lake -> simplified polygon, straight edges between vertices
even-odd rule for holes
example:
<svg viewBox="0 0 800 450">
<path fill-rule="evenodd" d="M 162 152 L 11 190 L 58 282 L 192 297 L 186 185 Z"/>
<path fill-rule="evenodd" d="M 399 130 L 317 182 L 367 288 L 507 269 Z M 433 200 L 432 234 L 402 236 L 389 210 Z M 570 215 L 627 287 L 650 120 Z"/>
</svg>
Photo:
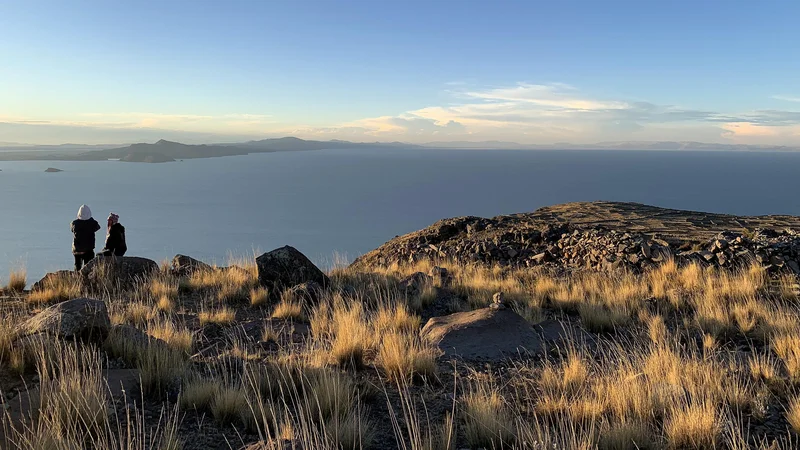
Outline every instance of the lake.
<svg viewBox="0 0 800 450">
<path fill-rule="evenodd" d="M 230 254 L 241 256 L 293 244 L 321 266 L 329 266 L 337 253 L 351 259 L 396 236 L 425 227 L 441 218 L 465 215 L 491 216 L 534 210 L 538 207 L 572 201 L 612 200 L 640 202 L 658 206 L 744 215 L 777 214 L 800 215 L 800 153 L 583 151 L 393 150 L 331 150 L 291 153 L 285 152 L 159 164 L 138 164 L 118 162 L 0 162 L 0 231 L 0 282 L 5 282 L 10 266 L 25 265 L 32 283 L 48 271 L 72 267 L 70 223 L 82 203 L 88 204 L 103 227 L 109 211 L 116 212 L 127 229 L 129 255 L 162 260 L 178 253 L 225 265 Z M 60 173 L 43 173 L 48 166 L 65 170 Z M 103 246 L 104 233 L 97 234 L 97 250 Z"/>
</svg>

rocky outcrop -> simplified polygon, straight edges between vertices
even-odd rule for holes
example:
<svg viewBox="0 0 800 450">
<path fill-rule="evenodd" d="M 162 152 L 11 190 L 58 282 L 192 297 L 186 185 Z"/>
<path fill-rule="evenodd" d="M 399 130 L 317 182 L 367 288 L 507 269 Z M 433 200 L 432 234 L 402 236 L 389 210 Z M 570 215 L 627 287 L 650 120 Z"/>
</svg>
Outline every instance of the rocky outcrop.
<svg viewBox="0 0 800 450">
<path fill-rule="evenodd" d="M 258 280 L 261 285 L 268 288 L 270 292 L 276 295 L 286 289 L 304 283 L 312 281 L 324 287 L 330 286 L 329 278 L 304 255 L 296 249 L 290 246 L 285 246 L 259 256 L 256 260 L 258 272 Z"/>
<path fill-rule="evenodd" d="M 542 342 L 532 325 L 519 315 L 509 308 L 495 307 L 431 318 L 420 332 L 420 336 L 438 347 L 448 357 L 458 356 L 467 359 L 478 359 L 495 360 L 526 353 L 537 353 L 542 351 Z"/>
<path fill-rule="evenodd" d="M 158 271 L 158 264 L 149 259 L 136 257 L 97 256 L 80 270 L 81 284 L 85 290 L 92 292 L 112 291 L 116 289 L 128 289 L 150 277 Z"/>
<path fill-rule="evenodd" d="M 97 300 L 85 298 L 79 298 L 60 303 L 50 307 L 30 318 L 21 325 L 19 331 L 20 335 L 45 334 L 67 339 L 78 338 L 90 338 L 102 341 L 109 332 L 111 325 L 107 309 L 104 302 Z"/>
<path fill-rule="evenodd" d="M 170 268 L 173 275 L 179 277 L 188 276 L 197 271 L 210 271 L 214 268 L 208 264 L 185 255 L 178 254 L 172 259 Z"/>
<path fill-rule="evenodd" d="M 522 267 L 545 265 L 599 269 L 627 269 L 635 272 L 645 270 L 669 259 L 682 263 L 694 261 L 705 265 L 736 267 L 758 261 L 772 271 L 789 271 L 800 275 L 800 218 L 785 216 L 743 217 L 672 210 L 628 203 L 599 202 L 561 205 L 540 209 L 533 213 L 490 218 L 466 217 L 442 220 L 428 228 L 393 239 L 377 249 L 357 259 L 352 265 L 357 268 L 410 264 L 420 260 L 454 260 L 462 263 L 495 264 Z"/>
</svg>

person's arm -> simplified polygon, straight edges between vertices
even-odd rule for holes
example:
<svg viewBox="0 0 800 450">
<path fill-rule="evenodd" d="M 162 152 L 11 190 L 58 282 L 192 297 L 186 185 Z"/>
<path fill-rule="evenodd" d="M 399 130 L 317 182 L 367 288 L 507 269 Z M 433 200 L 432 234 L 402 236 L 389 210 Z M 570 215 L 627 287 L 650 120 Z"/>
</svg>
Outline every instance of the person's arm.
<svg viewBox="0 0 800 450">
<path fill-rule="evenodd" d="M 96 232 L 100 230 L 101 228 L 100 224 L 95 220 L 93 219 L 95 227 L 94 232 Z"/>
</svg>

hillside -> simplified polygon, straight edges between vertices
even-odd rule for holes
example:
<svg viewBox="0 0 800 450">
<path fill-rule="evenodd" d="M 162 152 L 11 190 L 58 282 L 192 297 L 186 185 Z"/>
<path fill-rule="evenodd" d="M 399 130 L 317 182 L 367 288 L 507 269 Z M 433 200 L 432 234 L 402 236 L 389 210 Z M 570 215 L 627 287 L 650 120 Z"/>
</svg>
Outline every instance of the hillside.
<svg viewBox="0 0 800 450">
<path fill-rule="evenodd" d="M 10 273 L 0 298 L 0 401 L 5 412 L 0 429 L 0 447 L 13 449 L 109 449 L 148 448 L 177 450 L 492 449 L 730 449 L 789 450 L 800 445 L 800 317 L 795 216 L 741 217 L 663 209 L 628 203 L 599 202 L 558 205 L 527 213 L 488 219 L 472 217 L 442 220 L 432 227 L 395 239 L 349 266 L 324 273 L 290 245 L 218 268 L 182 255 L 161 264 L 140 257 L 95 258 L 79 272 L 65 271 L 49 274 L 29 288 L 24 269 Z M 531 253 L 542 248 L 547 256 L 540 261 Z"/>
</svg>

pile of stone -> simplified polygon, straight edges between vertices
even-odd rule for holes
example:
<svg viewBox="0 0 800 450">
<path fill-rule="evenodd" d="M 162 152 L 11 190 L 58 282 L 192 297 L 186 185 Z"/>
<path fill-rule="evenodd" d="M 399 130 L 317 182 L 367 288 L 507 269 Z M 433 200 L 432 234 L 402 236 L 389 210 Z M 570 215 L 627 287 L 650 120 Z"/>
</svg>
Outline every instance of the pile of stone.
<svg viewBox="0 0 800 450">
<path fill-rule="evenodd" d="M 786 230 L 780 232 L 768 229 L 758 229 L 749 236 L 739 233 L 727 231 L 719 234 L 697 249 L 685 251 L 678 253 L 677 258 L 680 262 L 693 261 L 724 267 L 739 267 L 756 262 L 762 265 L 771 273 L 782 272 L 790 272 L 796 275 L 800 275 L 800 235 L 790 231 Z"/>
<path fill-rule="evenodd" d="M 672 238 L 668 241 L 656 235 L 608 229 L 601 225 L 574 227 L 568 224 L 537 224 L 511 218 L 487 219 L 465 217 L 441 221 L 427 229 L 398 238 L 357 260 L 353 265 L 365 267 L 372 265 L 390 266 L 394 264 L 403 265 L 422 260 L 446 260 L 468 263 L 521 267 L 542 265 L 603 270 L 623 269 L 638 272 L 645 271 L 671 259 L 680 264 L 695 262 L 704 265 L 728 268 L 742 267 L 757 262 L 765 266 L 770 273 L 789 272 L 800 275 L 800 235 L 790 230 L 757 229 L 747 235 L 738 232 L 724 231 L 709 239 L 701 242 Z"/>
</svg>

